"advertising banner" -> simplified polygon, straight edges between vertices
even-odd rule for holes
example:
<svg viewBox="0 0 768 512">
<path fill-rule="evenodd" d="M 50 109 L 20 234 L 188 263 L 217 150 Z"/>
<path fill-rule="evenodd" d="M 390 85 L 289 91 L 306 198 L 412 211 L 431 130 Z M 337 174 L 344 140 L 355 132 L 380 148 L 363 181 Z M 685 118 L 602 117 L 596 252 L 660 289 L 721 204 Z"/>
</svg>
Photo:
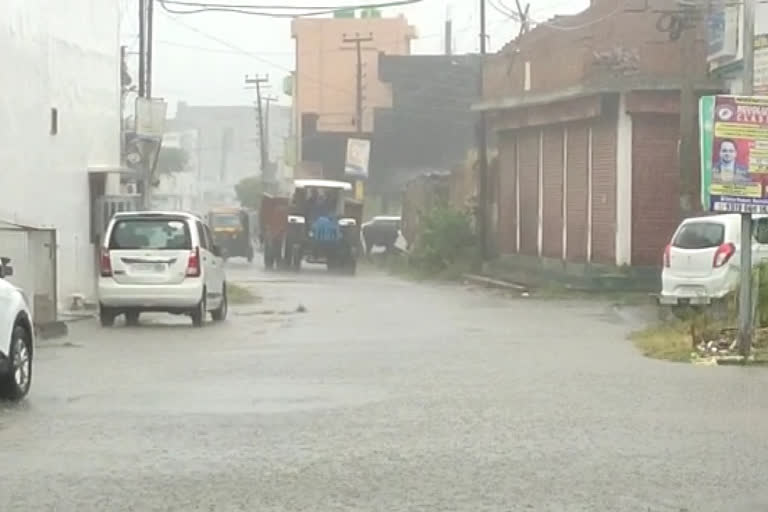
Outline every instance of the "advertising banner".
<svg viewBox="0 0 768 512">
<path fill-rule="evenodd" d="M 370 152 L 370 140 L 364 139 L 348 138 L 347 148 L 345 170 L 345 174 L 350 177 L 360 178 L 364 179 L 368 177 L 368 172 Z"/>
<path fill-rule="evenodd" d="M 768 97 L 715 96 L 713 131 L 711 139 L 711 159 L 703 162 L 704 178 L 702 184 L 709 182 L 709 210 L 720 212 L 768 213 L 768 195 L 766 191 L 768 184 Z"/>
</svg>

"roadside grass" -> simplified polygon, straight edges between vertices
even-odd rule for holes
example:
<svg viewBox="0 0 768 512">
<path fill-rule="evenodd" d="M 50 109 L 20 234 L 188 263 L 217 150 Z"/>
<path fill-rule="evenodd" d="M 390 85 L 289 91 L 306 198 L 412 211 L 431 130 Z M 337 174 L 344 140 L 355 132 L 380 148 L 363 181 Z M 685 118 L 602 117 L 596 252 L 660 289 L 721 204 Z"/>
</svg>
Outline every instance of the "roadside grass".
<svg viewBox="0 0 768 512">
<path fill-rule="evenodd" d="M 234 283 L 227 283 L 227 297 L 230 304 L 237 305 L 252 304 L 261 302 L 261 298 L 251 290 L 241 285 Z"/>
<path fill-rule="evenodd" d="M 656 325 L 631 333 L 629 338 L 645 357 L 676 362 L 690 362 L 693 350 L 690 324 L 679 320 L 675 320 L 660 325 Z"/>
</svg>

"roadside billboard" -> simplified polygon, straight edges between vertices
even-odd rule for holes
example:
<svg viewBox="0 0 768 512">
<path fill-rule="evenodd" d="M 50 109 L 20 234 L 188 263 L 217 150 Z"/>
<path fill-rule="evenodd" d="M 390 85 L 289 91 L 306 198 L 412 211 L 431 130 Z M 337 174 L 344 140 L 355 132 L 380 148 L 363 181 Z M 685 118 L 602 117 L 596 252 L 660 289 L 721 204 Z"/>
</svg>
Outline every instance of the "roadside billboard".
<svg viewBox="0 0 768 512">
<path fill-rule="evenodd" d="M 702 131 L 702 185 L 709 193 L 706 209 L 719 212 L 768 213 L 768 124 L 768 97 L 715 96 L 712 115 L 712 129 L 707 133 L 707 120 L 703 119 L 700 124 Z M 708 113 L 702 109 L 699 114 L 703 117 Z"/>
<path fill-rule="evenodd" d="M 345 174 L 349 177 L 360 178 L 364 179 L 368 177 L 369 172 L 370 144 L 370 140 L 354 138 L 349 138 L 347 142 L 347 148 L 345 166 Z"/>
</svg>

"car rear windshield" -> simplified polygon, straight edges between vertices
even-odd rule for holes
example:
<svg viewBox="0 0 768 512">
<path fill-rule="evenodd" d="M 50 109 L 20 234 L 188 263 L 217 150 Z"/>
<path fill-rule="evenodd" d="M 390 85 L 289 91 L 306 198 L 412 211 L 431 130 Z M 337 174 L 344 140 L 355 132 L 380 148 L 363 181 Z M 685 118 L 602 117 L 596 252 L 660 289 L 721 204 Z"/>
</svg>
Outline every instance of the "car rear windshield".
<svg viewBox="0 0 768 512">
<path fill-rule="evenodd" d="M 684 249 L 700 249 L 716 247 L 720 246 L 724 241 L 724 234 L 725 228 L 723 224 L 715 222 L 691 222 L 684 225 L 677 234 L 673 242 L 673 246 Z"/>
<path fill-rule="evenodd" d="M 111 234 L 109 248 L 120 250 L 135 250 L 139 249 L 154 250 L 178 250 L 191 249 L 191 238 L 187 222 L 179 219 L 160 219 L 139 218 L 131 219 L 117 220 Z"/>
<path fill-rule="evenodd" d="M 241 222 L 239 215 L 233 214 L 213 214 L 212 217 L 212 227 L 216 228 L 223 227 L 240 227 Z"/>
</svg>

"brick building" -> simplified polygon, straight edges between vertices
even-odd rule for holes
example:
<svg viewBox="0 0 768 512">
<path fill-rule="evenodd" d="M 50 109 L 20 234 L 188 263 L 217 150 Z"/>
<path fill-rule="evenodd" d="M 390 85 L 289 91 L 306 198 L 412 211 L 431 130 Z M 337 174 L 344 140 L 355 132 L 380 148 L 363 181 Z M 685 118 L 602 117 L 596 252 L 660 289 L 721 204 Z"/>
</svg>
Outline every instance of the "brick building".
<svg viewBox="0 0 768 512">
<path fill-rule="evenodd" d="M 658 266 L 661 252 L 680 219 L 680 183 L 678 159 L 681 68 L 687 69 L 699 94 L 717 91 L 720 85 L 707 80 L 704 22 L 682 37 L 695 37 L 691 59 L 682 67 L 680 42 L 657 30 L 658 10 L 675 10 L 678 4 L 673 1 L 593 0 L 592 5 L 577 15 L 555 17 L 508 44 L 486 62 L 484 96 L 474 109 L 487 111 L 490 128 L 498 138 L 498 226 L 496 243 L 500 253 L 583 264 Z"/>
</svg>

